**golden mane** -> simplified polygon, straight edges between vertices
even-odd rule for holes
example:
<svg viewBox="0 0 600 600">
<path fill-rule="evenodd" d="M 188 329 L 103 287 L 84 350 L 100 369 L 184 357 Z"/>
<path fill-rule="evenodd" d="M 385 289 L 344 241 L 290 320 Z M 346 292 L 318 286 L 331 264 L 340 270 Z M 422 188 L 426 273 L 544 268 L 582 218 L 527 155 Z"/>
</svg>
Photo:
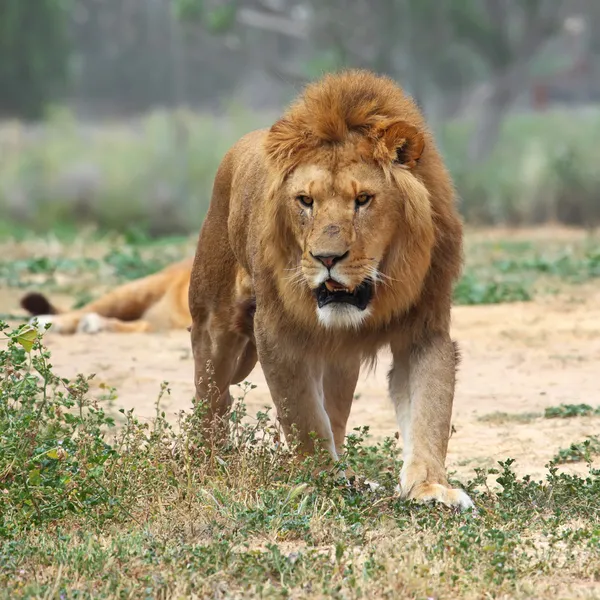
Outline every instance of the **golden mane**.
<svg viewBox="0 0 600 600">
<path fill-rule="evenodd" d="M 319 81 L 308 85 L 303 94 L 270 129 L 265 144 L 266 155 L 277 170 L 287 173 L 301 162 L 310 160 L 349 141 L 353 142 L 359 155 L 376 160 L 386 166 L 393 161 L 401 162 L 408 167 L 414 166 L 423 149 L 423 135 L 417 135 L 425 130 L 423 120 L 414 102 L 392 79 L 361 70 L 350 70 L 328 75 Z M 401 148 L 403 155 L 397 154 Z"/>
<path fill-rule="evenodd" d="M 376 327 L 409 307 L 419 297 L 431 259 L 431 253 L 435 243 L 435 230 L 430 194 L 440 176 L 433 143 L 416 105 L 393 80 L 360 70 L 351 70 L 331 75 L 308 86 L 303 94 L 270 129 L 264 142 L 271 178 L 264 207 L 265 223 L 261 243 L 262 259 L 279 275 L 280 295 L 296 306 L 299 295 L 305 297 L 307 309 L 306 320 L 313 317 L 309 290 L 288 289 L 285 275 L 300 251 L 294 240 L 287 203 L 276 200 L 287 175 L 301 164 L 315 162 L 335 171 L 338 157 L 355 161 L 376 162 L 382 169 L 389 183 L 393 182 L 404 200 L 402 206 L 405 229 L 391 246 L 382 265 L 386 274 L 394 280 L 404 282 L 403 286 L 386 287 L 380 290 L 374 314 Z M 424 153 L 426 135 L 430 152 Z M 419 177 L 412 176 L 415 171 L 419 171 Z"/>
</svg>

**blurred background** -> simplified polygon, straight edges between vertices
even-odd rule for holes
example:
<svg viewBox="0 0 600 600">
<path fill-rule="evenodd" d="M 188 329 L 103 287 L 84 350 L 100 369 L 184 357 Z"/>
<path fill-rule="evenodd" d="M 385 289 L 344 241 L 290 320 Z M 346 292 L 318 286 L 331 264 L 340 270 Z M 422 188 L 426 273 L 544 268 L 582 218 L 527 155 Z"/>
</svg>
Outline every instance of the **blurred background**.
<svg viewBox="0 0 600 600">
<path fill-rule="evenodd" d="M 0 229 L 46 232 L 87 225 L 134 234 L 156 236 L 197 231 L 205 214 L 216 169 L 226 149 L 246 131 L 270 124 L 307 82 L 327 72 L 349 66 L 365 67 L 393 76 L 414 97 L 426 115 L 454 177 L 464 216 L 469 224 L 510 226 L 560 223 L 594 228 L 600 219 L 600 0 L 1 0 L 0 13 Z"/>
</svg>

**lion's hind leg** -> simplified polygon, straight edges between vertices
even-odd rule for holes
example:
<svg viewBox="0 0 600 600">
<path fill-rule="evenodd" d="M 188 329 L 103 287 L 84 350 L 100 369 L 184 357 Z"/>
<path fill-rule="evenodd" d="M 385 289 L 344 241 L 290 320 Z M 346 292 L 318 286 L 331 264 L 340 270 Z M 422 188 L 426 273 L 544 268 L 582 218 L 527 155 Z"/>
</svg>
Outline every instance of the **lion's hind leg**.
<svg viewBox="0 0 600 600">
<path fill-rule="evenodd" d="M 145 333 L 152 330 L 151 323 L 145 320 L 123 321 L 115 318 L 102 316 L 97 313 L 92 312 L 83 314 L 79 320 L 76 331 L 77 333 L 94 334 L 103 332 L 124 333 Z"/>
<path fill-rule="evenodd" d="M 226 418 L 232 404 L 232 399 L 229 388 L 234 382 L 234 377 L 248 341 L 245 337 L 227 327 L 223 328 L 221 324 L 228 324 L 227 315 L 222 319 L 215 315 L 204 322 L 194 319 L 191 330 L 192 348 L 194 357 L 195 381 L 196 392 L 195 397 L 196 406 L 204 411 L 202 426 L 205 434 L 217 443 L 222 439 L 226 431 Z"/>
<path fill-rule="evenodd" d="M 144 316 L 164 298 L 172 276 L 167 270 L 119 286 L 77 310 L 63 312 L 53 309 L 51 314 L 35 316 L 32 322 L 36 320 L 40 329 L 44 328 L 47 323 L 51 323 L 51 331 L 60 334 L 112 332 L 126 333 L 145 332 L 153 329 L 152 322 Z M 38 309 L 41 305 L 38 299 L 45 297 L 32 295 L 37 302 L 33 307 Z M 169 308 L 165 307 L 166 316 L 162 321 L 167 321 Z M 46 301 L 47 305 L 52 308 L 51 302 Z M 33 306 L 30 301 L 28 307 Z"/>
<path fill-rule="evenodd" d="M 32 317 L 29 322 L 31 325 L 35 325 L 40 332 L 45 331 L 47 325 L 50 325 L 51 331 L 54 333 L 68 335 L 76 333 L 80 321 L 81 315 L 79 312 L 74 311 L 74 312 L 59 314 L 43 314 Z"/>
</svg>

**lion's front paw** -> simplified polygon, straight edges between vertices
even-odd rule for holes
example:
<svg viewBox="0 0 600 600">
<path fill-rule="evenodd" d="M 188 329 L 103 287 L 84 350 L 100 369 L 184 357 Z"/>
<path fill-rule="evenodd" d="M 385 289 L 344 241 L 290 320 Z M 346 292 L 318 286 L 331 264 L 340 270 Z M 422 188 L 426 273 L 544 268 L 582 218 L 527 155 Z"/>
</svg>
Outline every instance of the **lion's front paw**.
<svg viewBox="0 0 600 600">
<path fill-rule="evenodd" d="M 421 502 L 439 502 L 450 507 L 455 507 L 463 510 L 474 508 L 474 504 L 468 495 L 463 490 L 450 487 L 446 482 L 445 473 L 439 469 L 422 463 L 414 463 L 405 466 L 402 471 L 400 489 L 403 496 Z"/>
<path fill-rule="evenodd" d="M 408 495 L 409 498 L 422 502 L 439 502 L 447 506 L 459 508 L 461 510 L 465 510 L 470 508 L 474 508 L 474 504 L 468 495 L 463 490 L 436 483 L 423 483 L 414 487 Z"/>
<path fill-rule="evenodd" d="M 107 319 L 96 313 L 89 313 L 82 316 L 77 326 L 77 333 L 81 333 L 94 334 L 108 330 L 107 329 Z"/>
</svg>

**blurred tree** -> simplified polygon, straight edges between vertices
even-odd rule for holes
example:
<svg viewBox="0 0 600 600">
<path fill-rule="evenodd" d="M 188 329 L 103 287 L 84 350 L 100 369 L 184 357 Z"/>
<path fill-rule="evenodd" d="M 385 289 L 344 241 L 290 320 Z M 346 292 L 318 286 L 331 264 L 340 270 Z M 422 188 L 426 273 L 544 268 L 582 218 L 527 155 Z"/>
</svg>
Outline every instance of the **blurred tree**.
<svg viewBox="0 0 600 600">
<path fill-rule="evenodd" d="M 488 159 L 496 143 L 502 122 L 518 96 L 526 88 L 532 62 L 548 42 L 560 32 L 568 15 L 576 2 L 568 2 L 564 0 L 456 0 L 451 3 L 451 16 L 454 24 L 456 37 L 473 50 L 487 65 L 488 90 L 479 112 L 477 125 L 468 148 L 469 160 L 473 162 L 482 162 Z"/>
<path fill-rule="evenodd" d="M 475 83 L 485 82 L 486 93 L 476 117 L 475 129 L 469 144 L 469 159 L 474 162 L 488 159 L 496 143 L 502 122 L 517 98 L 526 88 L 532 62 L 542 52 L 549 41 L 556 38 L 563 29 L 566 17 L 590 0 L 379 0 L 376 11 L 371 0 L 304 0 L 312 5 L 313 37 L 318 48 L 335 46 L 346 64 L 371 68 L 398 78 L 417 101 L 434 124 L 452 114 Z"/>
<path fill-rule="evenodd" d="M 39 118 L 48 103 L 60 97 L 66 84 L 70 47 L 68 33 L 70 0 L 37 0 L 34 6 L 23 0 L 0 0 L 0 113 L 25 118 Z"/>
<path fill-rule="evenodd" d="M 171 107 L 187 104 L 217 107 L 222 97 L 231 94 L 240 72 L 244 71 L 245 65 L 237 52 L 229 47 L 226 35 L 209 35 L 206 29 L 219 33 L 228 26 L 228 16 L 232 9 L 224 8 L 213 13 L 200 26 L 196 21 L 204 16 L 204 0 L 91 0 L 72 0 L 74 5 L 71 28 L 75 51 L 72 97 L 79 113 L 92 116 L 105 115 L 131 115 L 158 107 Z"/>
</svg>

